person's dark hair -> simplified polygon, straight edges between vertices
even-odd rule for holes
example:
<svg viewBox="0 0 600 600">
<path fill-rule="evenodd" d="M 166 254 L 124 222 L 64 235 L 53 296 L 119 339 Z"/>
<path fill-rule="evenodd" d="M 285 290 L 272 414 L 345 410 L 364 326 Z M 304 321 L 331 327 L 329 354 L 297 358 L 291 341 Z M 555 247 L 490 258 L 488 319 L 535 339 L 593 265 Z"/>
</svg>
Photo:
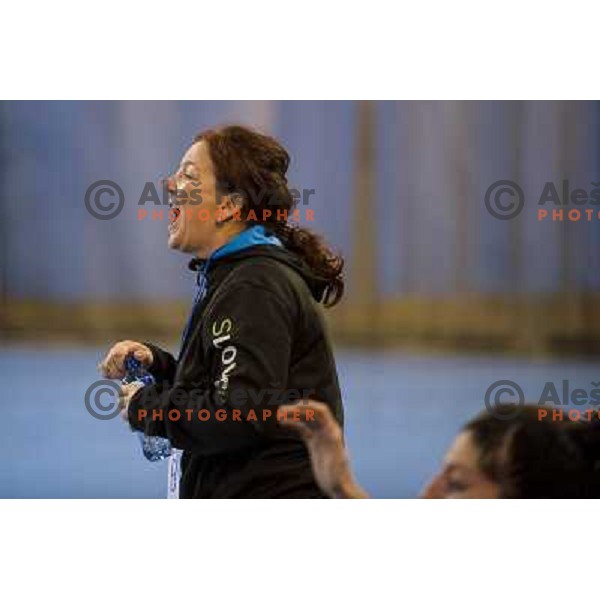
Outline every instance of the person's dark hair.
<svg viewBox="0 0 600 600">
<path fill-rule="evenodd" d="M 222 128 L 206 130 L 196 136 L 193 142 L 206 141 L 215 172 L 219 194 L 239 194 L 242 199 L 240 207 L 241 218 L 249 222 L 260 223 L 277 235 L 287 249 L 300 257 L 316 276 L 324 281 L 324 291 L 322 301 L 326 306 L 333 306 L 341 299 L 344 289 L 343 270 L 344 262 L 342 257 L 329 248 L 321 237 L 304 227 L 288 223 L 287 219 L 297 203 L 290 191 L 286 177 L 290 159 L 288 152 L 276 139 L 242 126 L 227 126 Z M 254 211 L 255 220 L 249 219 L 250 211 Z"/>
<path fill-rule="evenodd" d="M 600 498 L 600 420 L 579 422 L 539 420 L 537 407 L 526 406 L 514 417 L 506 418 L 515 411 L 515 407 L 498 407 L 497 417 L 485 412 L 466 424 L 463 430 L 471 433 L 478 452 L 479 468 L 491 479 L 499 484 L 501 498 Z"/>
</svg>

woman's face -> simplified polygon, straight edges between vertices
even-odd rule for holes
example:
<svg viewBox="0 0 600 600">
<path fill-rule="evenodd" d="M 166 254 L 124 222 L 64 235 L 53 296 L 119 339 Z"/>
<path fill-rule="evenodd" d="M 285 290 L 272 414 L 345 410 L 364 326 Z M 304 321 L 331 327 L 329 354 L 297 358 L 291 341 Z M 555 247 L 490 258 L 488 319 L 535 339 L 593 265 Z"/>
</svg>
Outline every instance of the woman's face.
<svg viewBox="0 0 600 600">
<path fill-rule="evenodd" d="M 487 477 L 478 467 L 478 451 L 471 433 L 467 431 L 459 434 L 445 457 L 441 470 L 430 482 L 423 491 L 422 497 L 442 499 L 463 498 L 482 499 L 499 498 L 500 488 L 498 484 Z"/>
<path fill-rule="evenodd" d="M 221 224 L 230 216 L 231 201 L 226 195 L 218 199 L 215 175 L 207 143 L 200 141 L 192 145 L 185 154 L 175 175 L 168 179 L 168 188 L 171 199 L 171 203 L 168 244 L 171 249 L 175 249 L 204 258 L 223 243 L 223 235 L 226 234 Z"/>
</svg>

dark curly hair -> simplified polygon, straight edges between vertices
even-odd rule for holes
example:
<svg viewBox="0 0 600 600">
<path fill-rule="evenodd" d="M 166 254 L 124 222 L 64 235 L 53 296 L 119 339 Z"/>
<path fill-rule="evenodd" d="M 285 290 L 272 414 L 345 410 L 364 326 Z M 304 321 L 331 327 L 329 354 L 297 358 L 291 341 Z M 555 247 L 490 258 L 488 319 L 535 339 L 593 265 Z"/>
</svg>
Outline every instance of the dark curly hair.
<svg viewBox="0 0 600 600">
<path fill-rule="evenodd" d="M 288 250 L 299 256 L 314 274 L 325 282 L 322 302 L 328 307 L 335 305 L 341 300 L 344 289 L 343 271 L 344 259 L 330 248 L 322 238 L 307 228 L 288 223 L 287 219 L 297 203 L 288 187 L 287 175 L 290 159 L 288 152 L 276 139 L 242 126 L 235 125 L 203 131 L 195 137 L 194 142 L 204 141 L 208 144 L 209 152 L 215 172 L 219 194 L 235 194 L 241 198 L 239 209 L 244 220 L 254 210 L 255 222 L 263 224 L 277 236 Z"/>
<path fill-rule="evenodd" d="M 508 498 L 600 498 L 600 421 L 561 421 L 539 420 L 538 407 L 531 405 L 525 407 L 513 418 L 508 418 L 515 407 L 506 406 L 498 409 L 507 413 L 499 417 L 485 412 L 466 424 L 463 430 L 471 433 L 479 456 L 479 468 L 491 479 L 499 484 L 501 497 Z"/>
</svg>

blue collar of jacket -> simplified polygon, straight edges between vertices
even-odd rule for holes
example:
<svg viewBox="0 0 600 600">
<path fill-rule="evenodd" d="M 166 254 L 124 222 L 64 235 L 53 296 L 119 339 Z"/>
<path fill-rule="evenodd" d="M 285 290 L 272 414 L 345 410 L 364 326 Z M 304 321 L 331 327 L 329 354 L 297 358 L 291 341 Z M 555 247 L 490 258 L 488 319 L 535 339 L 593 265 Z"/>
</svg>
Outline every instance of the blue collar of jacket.
<svg viewBox="0 0 600 600">
<path fill-rule="evenodd" d="M 254 246 L 263 245 L 273 245 L 279 247 L 284 246 L 277 236 L 272 233 L 267 231 L 263 225 L 253 225 L 237 235 L 224 245 L 220 247 L 216 250 L 206 259 L 195 258 L 190 261 L 189 268 L 198 272 L 199 277 L 205 275 L 213 261 L 238 252 Z"/>
<path fill-rule="evenodd" d="M 277 236 L 267 231 L 263 225 L 253 225 L 248 228 L 233 238 L 227 243 L 216 250 L 212 253 L 206 262 L 208 263 L 214 260 L 257 245 L 273 245 L 281 247 L 282 243 Z"/>
</svg>

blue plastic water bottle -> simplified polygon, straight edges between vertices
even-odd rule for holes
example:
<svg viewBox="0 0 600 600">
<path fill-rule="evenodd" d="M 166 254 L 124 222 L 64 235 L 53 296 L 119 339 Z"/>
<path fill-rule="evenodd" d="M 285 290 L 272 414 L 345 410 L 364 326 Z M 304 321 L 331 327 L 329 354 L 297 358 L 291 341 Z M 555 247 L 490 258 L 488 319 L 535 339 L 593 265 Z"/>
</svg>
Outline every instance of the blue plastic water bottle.
<svg viewBox="0 0 600 600">
<path fill-rule="evenodd" d="M 138 432 L 141 441 L 143 453 L 146 459 L 153 462 L 165 459 L 171 455 L 171 444 L 168 439 L 156 436 L 147 436 L 142 432 Z M 130 355 L 125 359 L 126 376 L 121 380 L 125 384 L 136 382 L 141 382 L 145 385 L 154 383 L 154 377 L 146 371 L 141 362 Z"/>
</svg>

